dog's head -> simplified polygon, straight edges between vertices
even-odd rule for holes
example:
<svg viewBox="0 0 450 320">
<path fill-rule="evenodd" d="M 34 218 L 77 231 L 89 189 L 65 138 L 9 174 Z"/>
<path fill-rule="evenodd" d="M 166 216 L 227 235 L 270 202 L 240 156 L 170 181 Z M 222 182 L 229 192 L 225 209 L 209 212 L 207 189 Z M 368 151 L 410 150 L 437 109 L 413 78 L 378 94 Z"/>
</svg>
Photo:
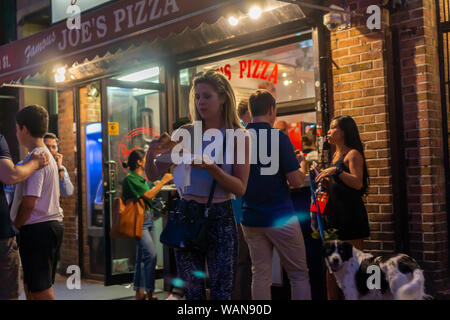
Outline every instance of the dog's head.
<svg viewBox="0 0 450 320">
<path fill-rule="evenodd" d="M 342 268 L 343 264 L 353 257 L 353 246 L 349 243 L 344 241 L 335 240 L 331 241 L 325 241 L 323 245 L 323 255 L 325 259 L 327 266 L 331 272 L 337 272 Z"/>
</svg>

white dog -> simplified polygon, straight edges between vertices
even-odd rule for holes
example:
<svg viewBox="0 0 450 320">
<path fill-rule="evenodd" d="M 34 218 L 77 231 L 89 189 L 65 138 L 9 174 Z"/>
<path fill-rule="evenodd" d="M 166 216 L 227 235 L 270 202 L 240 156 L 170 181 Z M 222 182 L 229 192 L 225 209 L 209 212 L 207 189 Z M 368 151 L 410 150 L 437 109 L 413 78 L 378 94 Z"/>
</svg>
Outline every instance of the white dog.
<svg viewBox="0 0 450 320">
<path fill-rule="evenodd" d="M 424 280 L 423 272 L 415 260 L 409 256 L 404 254 L 394 254 L 378 256 L 376 257 L 371 254 L 360 251 L 347 242 L 341 241 L 328 241 L 324 243 L 323 250 L 325 261 L 330 273 L 334 273 L 338 286 L 342 289 L 346 300 L 372 300 L 376 299 L 389 300 L 423 300 L 431 297 L 424 293 Z M 379 276 L 378 283 L 374 277 Z"/>
</svg>

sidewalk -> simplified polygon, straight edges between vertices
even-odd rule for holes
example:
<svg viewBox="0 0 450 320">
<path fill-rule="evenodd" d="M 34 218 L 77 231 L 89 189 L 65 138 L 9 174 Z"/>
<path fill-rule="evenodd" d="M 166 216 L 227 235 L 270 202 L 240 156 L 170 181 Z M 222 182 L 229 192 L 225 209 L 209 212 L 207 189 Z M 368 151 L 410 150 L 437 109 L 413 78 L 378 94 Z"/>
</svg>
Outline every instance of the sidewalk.
<svg viewBox="0 0 450 320">
<path fill-rule="evenodd" d="M 135 294 L 132 283 L 128 284 L 108 286 L 104 286 L 103 282 L 83 279 L 81 282 L 81 289 L 77 290 L 78 289 L 68 290 L 66 283 L 67 278 L 59 274 L 56 274 L 55 284 L 54 284 L 53 288 L 56 300 L 134 300 Z M 156 287 L 154 295 L 157 296 L 159 300 L 163 300 L 168 297 L 168 293 L 163 291 L 163 280 L 160 279 L 155 281 L 155 287 Z M 22 286 L 20 300 L 25 300 L 25 294 Z"/>
</svg>

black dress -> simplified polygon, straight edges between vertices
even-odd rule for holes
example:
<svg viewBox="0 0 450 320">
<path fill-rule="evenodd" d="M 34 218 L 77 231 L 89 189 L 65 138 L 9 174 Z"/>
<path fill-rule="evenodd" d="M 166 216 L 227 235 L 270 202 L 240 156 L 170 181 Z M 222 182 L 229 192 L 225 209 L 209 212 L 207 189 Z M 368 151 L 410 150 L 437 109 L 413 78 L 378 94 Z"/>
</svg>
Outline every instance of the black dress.
<svg viewBox="0 0 450 320">
<path fill-rule="evenodd" d="M 362 190 L 356 190 L 348 186 L 344 183 L 336 176 L 329 177 L 328 186 L 329 200 L 332 211 L 332 215 L 330 218 L 330 227 L 337 229 L 337 232 L 339 240 L 348 240 L 359 239 L 369 237 L 370 233 L 369 222 L 367 212 L 364 204 L 362 198 L 363 195 Z M 344 162 L 343 166 L 345 172 L 350 173 L 349 169 Z M 343 163 L 343 158 L 332 164 L 333 166 L 342 161 Z"/>
</svg>

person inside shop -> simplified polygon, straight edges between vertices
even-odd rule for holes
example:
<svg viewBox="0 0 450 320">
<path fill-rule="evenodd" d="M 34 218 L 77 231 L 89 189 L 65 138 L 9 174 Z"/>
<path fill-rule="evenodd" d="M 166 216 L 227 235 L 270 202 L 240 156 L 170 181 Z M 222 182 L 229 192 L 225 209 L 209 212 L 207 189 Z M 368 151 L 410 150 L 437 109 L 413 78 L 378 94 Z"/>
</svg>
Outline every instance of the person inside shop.
<svg viewBox="0 0 450 320">
<path fill-rule="evenodd" d="M 279 169 L 275 175 L 261 175 L 261 168 L 264 167 L 259 158 L 257 164 L 251 164 L 250 175 L 246 192 L 242 200 L 242 218 L 241 222 L 244 235 L 249 247 L 252 264 L 252 299 L 257 300 L 270 300 L 271 296 L 273 247 L 277 249 L 283 267 L 286 271 L 291 285 L 291 299 L 296 300 L 311 300 L 311 290 L 306 257 L 306 251 L 302 231 L 291 200 L 289 186 L 296 188 L 302 187 L 305 177 L 305 163 L 304 159 L 296 157 L 289 138 L 284 132 L 280 131 L 277 135 L 278 139 L 277 144 L 265 142 L 269 147 L 267 153 L 279 152 Z M 276 101 L 269 91 L 260 89 L 252 94 L 249 99 L 250 109 L 253 117 L 252 122 L 247 125 L 247 130 L 256 130 L 256 144 L 261 146 L 261 139 L 272 139 L 272 127 L 275 121 L 276 113 Z M 273 145 L 278 145 L 279 150 L 271 150 Z"/>
<path fill-rule="evenodd" d="M 34 152 L 27 163 L 23 165 L 14 165 L 5 137 L 0 134 L 0 253 L 0 284 L 0 300 L 15 300 L 19 298 L 20 294 L 20 259 L 15 234 L 10 217 L 10 208 L 4 190 L 4 185 L 13 185 L 21 182 L 25 180 L 37 170 L 41 169 L 47 165 L 49 157 L 46 153 L 40 153 Z"/>
<path fill-rule="evenodd" d="M 130 169 L 130 173 L 126 177 L 123 183 L 122 195 L 124 202 L 130 199 L 143 198 L 146 205 L 143 227 L 142 238 L 137 240 L 136 249 L 136 259 L 134 277 L 134 287 L 136 300 L 158 300 L 153 294 L 155 286 L 156 254 L 156 249 L 154 239 L 153 212 L 154 200 L 160 191 L 162 187 L 173 179 L 171 173 L 166 173 L 160 181 L 149 182 L 143 176 L 146 158 L 144 151 L 137 149 L 131 152 L 126 163 L 123 163 L 125 167 Z"/>
<path fill-rule="evenodd" d="M 16 133 L 19 143 L 31 151 L 22 162 L 24 164 L 28 163 L 31 155 L 34 151 L 45 152 L 49 157 L 49 165 L 33 173 L 24 181 L 17 185 L 11 210 L 11 217 L 14 226 L 19 232 L 19 249 L 23 270 L 23 278 L 25 291 L 27 299 L 38 300 L 55 300 L 52 286 L 55 279 L 56 268 L 64 232 L 63 217 L 63 212 L 59 202 L 60 195 L 57 163 L 44 143 L 43 138 L 48 129 L 48 112 L 43 106 L 33 105 L 24 108 L 16 113 Z"/>
<path fill-rule="evenodd" d="M 59 151 L 59 139 L 55 134 L 51 133 L 46 133 L 44 137 L 44 142 L 47 147 L 56 161 L 58 168 L 59 181 L 60 191 L 61 195 L 67 197 L 72 195 L 74 191 L 74 187 L 71 181 L 67 170 L 63 164 L 63 155 Z"/>
<path fill-rule="evenodd" d="M 208 216 L 208 228 L 206 232 L 206 240 L 207 246 L 204 251 L 193 249 L 175 250 L 178 275 L 185 284 L 185 295 L 187 300 L 206 300 L 206 294 L 204 277 L 198 275 L 205 275 L 205 265 L 207 265 L 210 283 L 210 300 L 231 300 L 237 265 L 238 251 L 238 233 L 231 200 L 234 196 L 242 196 L 246 191 L 249 172 L 249 140 L 247 136 L 238 153 L 244 154 L 244 164 L 237 163 L 238 145 L 236 139 L 234 145 L 234 157 L 232 164 L 226 162 L 227 157 L 225 149 L 223 158 L 225 163 L 220 166 L 214 162 L 204 161 L 200 164 L 192 163 L 186 174 L 190 174 L 190 184 L 181 187 L 182 197 L 178 204 L 183 209 L 185 214 L 192 210 L 204 210 L 206 206 L 213 184 L 213 179 L 217 182 Z M 236 102 L 233 90 L 228 80 L 220 73 L 211 70 L 207 72 L 201 72 L 194 78 L 191 93 L 190 113 L 194 123 L 183 127 L 191 133 L 191 137 L 196 138 L 192 133 L 194 124 L 201 123 L 203 132 L 212 128 L 220 130 L 225 138 L 225 129 L 242 130 L 236 110 Z M 170 163 L 155 165 L 154 161 L 155 155 L 169 153 L 170 149 L 165 148 L 159 141 L 153 141 L 150 145 L 146 163 L 146 172 L 149 179 L 157 177 L 170 167 Z M 211 142 L 201 134 L 198 138 L 203 151 Z"/>
<path fill-rule="evenodd" d="M 242 231 L 241 221 L 242 215 L 242 197 L 238 197 L 232 201 L 232 203 L 237 225 L 238 227 L 238 241 L 239 245 L 238 252 L 238 261 L 235 286 L 232 298 L 234 300 L 251 300 L 251 284 L 252 278 L 250 253 Z M 248 104 L 248 99 L 244 99 L 240 101 L 237 110 L 241 123 L 245 128 L 251 121 L 251 115 Z"/>
<path fill-rule="evenodd" d="M 353 118 L 349 116 L 338 116 L 333 118 L 330 124 L 330 128 L 327 134 L 327 142 L 336 147 L 336 151 L 333 155 L 331 165 L 320 173 L 316 178 L 317 182 L 325 180 L 329 195 L 329 203 L 332 214 L 330 221 L 330 227 L 337 229 L 337 233 L 339 240 L 344 240 L 349 241 L 352 245 L 361 250 L 363 249 L 363 239 L 369 237 L 370 233 L 368 215 L 362 197 L 366 193 L 368 186 L 368 172 L 364 154 L 364 148 L 362 144 L 357 126 Z M 327 291 L 329 300 L 338 300 L 342 295 L 337 285 L 333 275 L 327 272 Z M 317 229 L 317 224 L 311 227 Z M 311 219 L 314 225 L 315 220 Z"/>
<path fill-rule="evenodd" d="M 237 110 L 238 116 L 241 121 L 241 123 L 243 127 L 246 127 L 247 124 L 250 123 L 252 119 L 250 111 L 248 105 L 248 99 L 243 99 L 239 102 Z"/>
<path fill-rule="evenodd" d="M 277 129 L 289 136 L 289 126 L 287 122 L 283 120 L 278 120 L 274 122 L 273 128 L 276 129 Z"/>
</svg>

